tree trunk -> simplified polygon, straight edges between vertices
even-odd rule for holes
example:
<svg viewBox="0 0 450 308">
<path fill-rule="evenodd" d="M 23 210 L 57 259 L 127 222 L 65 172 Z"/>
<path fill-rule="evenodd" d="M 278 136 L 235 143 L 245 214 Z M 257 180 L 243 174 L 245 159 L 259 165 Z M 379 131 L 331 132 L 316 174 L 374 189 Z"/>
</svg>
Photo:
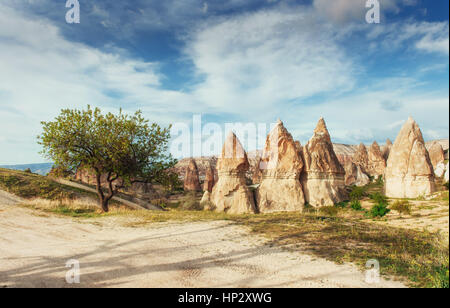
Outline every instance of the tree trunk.
<svg viewBox="0 0 450 308">
<path fill-rule="evenodd" d="M 97 172 L 96 175 L 96 188 L 99 199 L 99 204 L 104 212 L 108 212 L 109 210 L 108 205 L 108 201 L 104 194 L 102 190 L 101 183 L 101 174 Z"/>
<path fill-rule="evenodd" d="M 104 201 L 103 199 L 101 204 L 103 212 L 107 213 L 109 210 L 109 204 L 108 206 L 109 200 L 105 198 L 104 197 Z"/>
</svg>

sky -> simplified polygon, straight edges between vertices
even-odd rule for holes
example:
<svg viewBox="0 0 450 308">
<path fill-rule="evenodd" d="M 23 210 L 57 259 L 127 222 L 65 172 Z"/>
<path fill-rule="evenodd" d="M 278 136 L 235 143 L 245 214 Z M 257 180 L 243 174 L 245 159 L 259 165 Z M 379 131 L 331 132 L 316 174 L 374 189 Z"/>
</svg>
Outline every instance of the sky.
<svg viewBox="0 0 450 308">
<path fill-rule="evenodd" d="M 394 140 L 403 122 L 411 115 L 418 122 L 426 140 L 448 138 L 449 118 L 449 0 L 380 0 L 381 17 L 379 24 L 367 24 L 365 0 L 201 0 L 146 0 L 121 1 L 105 0 L 80 0 L 80 24 L 67 24 L 65 0 L 0 0 L 0 165 L 45 162 L 36 139 L 41 131 L 41 121 L 52 121 L 63 108 L 86 108 L 87 104 L 116 113 L 120 108 L 130 113 L 140 109 L 149 120 L 165 126 L 176 123 L 191 123 L 194 115 L 201 115 L 203 123 L 274 123 L 279 117 L 293 136 L 304 144 L 311 136 L 319 117 L 325 117 L 333 142 L 356 144 L 377 141 L 382 145 L 387 138 Z"/>
</svg>

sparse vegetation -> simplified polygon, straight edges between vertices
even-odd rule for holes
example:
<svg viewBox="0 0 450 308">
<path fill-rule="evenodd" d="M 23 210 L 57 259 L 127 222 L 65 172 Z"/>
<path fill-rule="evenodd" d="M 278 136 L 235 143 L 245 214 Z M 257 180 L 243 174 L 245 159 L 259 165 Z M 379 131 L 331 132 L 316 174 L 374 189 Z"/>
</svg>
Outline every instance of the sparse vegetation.
<svg viewBox="0 0 450 308">
<path fill-rule="evenodd" d="M 0 169 L 0 188 L 11 193 L 23 198 L 39 198 L 52 200 L 67 199 L 72 199 L 81 191 L 55 182 L 45 177 L 21 171 L 5 169 Z"/>
<path fill-rule="evenodd" d="M 363 210 L 362 207 L 361 202 L 358 200 L 353 200 L 352 202 L 351 200 L 350 206 L 352 210 L 359 211 Z"/>
<path fill-rule="evenodd" d="M 360 200 L 366 196 L 366 188 L 364 187 L 353 186 L 351 191 L 349 195 L 351 201 L 356 200 Z"/>
<path fill-rule="evenodd" d="M 391 209 L 396 211 L 400 214 L 409 215 L 411 215 L 412 211 L 412 205 L 406 200 L 396 200 L 390 207 Z"/>
</svg>

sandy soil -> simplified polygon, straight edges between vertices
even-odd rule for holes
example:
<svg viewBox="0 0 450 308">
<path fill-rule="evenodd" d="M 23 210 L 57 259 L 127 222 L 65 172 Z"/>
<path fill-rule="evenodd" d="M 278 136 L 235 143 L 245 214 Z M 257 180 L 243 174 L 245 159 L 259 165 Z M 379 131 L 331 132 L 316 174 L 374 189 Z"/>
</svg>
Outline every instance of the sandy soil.
<svg viewBox="0 0 450 308">
<path fill-rule="evenodd" d="M 19 200 L 0 191 L 0 287 L 189 287 L 403 287 L 397 282 L 383 280 L 378 284 L 367 284 L 363 273 L 351 264 L 340 265 L 304 254 L 284 251 L 278 248 L 265 245 L 265 239 L 250 235 L 245 228 L 232 225 L 228 222 L 174 223 L 157 224 L 149 228 L 137 228 L 115 227 L 109 224 L 95 223 L 50 215 L 12 205 Z M 77 259 L 81 264 L 81 283 L 77 285 L 66 284 L 65 277 L 68 269 L 64 266 L 69 259 Z"/>
<path fill-rule="evenodd" d="M 409 201 L 412 206 L 412 211 L 411 215 L 405 214 L 401 215 L 397 212 L 393 210 L 381 220 L 373 221 L 379 224 L 415 230 L 418 231 L 426 230 L 432 232 L 440 232 L 444 238 L 448 241 L 449 237 L 449 205 L 448 201 Z M 373 203 L 367 201 L 362 204 L 364 208 L 369 209 L 373 206 Z"/>
</svg>

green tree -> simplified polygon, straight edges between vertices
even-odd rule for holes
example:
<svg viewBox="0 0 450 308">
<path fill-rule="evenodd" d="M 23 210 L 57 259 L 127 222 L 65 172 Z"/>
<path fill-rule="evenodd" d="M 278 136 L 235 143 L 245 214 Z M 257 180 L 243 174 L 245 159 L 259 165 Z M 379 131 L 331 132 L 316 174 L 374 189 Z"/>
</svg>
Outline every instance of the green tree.
<svg viewBox="0 0 450 308">
<path fill-rule="evenodd" d="M 170 137 L 170 127 L 162 128 L 156 123 L 151 124 L 143 118 L 141 111 L 137 111 L 133 116 L 126 115 L 120 110 L 119 114 L 115 115 L 111 113 L 102 114 L 99 108 L 92 109 L 89 105 L 86 110 L 78 110 L 64 109 L 54 121 L 42 122 L 43 132 L 38 138 L 38 143 L 43 146 L 42 154 L 53 161 L 59 167 L 72 171 L 83 167 L 94 171 L 96 178 L 96 188 L 102 210 L 107 212 L 109 202 L 119 189 L 137 182 L 148 183 L 165 183 L 173 174 L 167 170 L 174 166 L 176 162 L 167 151 Z M 102 187 L 101 178 L 103 174 L 106 181 L 106 192 Z M 114 185 L 119 178 L 123 184 L 119 185 Z"/>
</svg>

